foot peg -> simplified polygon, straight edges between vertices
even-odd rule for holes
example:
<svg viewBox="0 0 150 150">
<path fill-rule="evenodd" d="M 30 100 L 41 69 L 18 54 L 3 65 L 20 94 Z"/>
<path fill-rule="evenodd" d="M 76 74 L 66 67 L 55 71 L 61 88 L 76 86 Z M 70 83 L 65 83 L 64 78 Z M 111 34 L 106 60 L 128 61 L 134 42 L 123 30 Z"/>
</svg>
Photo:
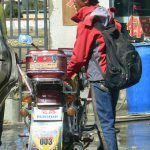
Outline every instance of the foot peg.
<svg viewBox="0 0 150 150">
<path fill-rule="evenodd" d="M 88 143 L 93 142 L 94 138 L 94 133 L 90 133 L 92 132 L 88 133 L 83 134 L 85 133 L 83 133 L 81 140 L 82 141 L 85 143 Z"/>
<path fill-rule="evenodd" d="M 82 135 L 81 141 L 83 142 L 84 148 L 84 149 L 88 147 L 89 146 L 92 141 L 93 143 L 94 137 L 94 133 L 93 133 L 89 132 L 91 133 L 86 133 Z"/>
</svg>

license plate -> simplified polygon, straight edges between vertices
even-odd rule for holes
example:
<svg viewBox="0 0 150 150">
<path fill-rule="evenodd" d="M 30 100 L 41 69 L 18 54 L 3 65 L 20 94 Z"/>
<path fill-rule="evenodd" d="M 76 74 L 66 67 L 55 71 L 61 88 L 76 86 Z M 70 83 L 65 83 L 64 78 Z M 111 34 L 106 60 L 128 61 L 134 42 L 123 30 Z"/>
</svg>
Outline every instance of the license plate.
<svg viewBox="0 0 150 150">
<path fill-rule="evenodd" d="M 35 149 L 42 150 L 62 150 L 62 137 L 63 125 L 63 121 L 58 121 L 60 122 L 32 122 L 31 125 L 30 130 L 29 145 L 28 149 L 31 150 Z"/>
<path fill-rule="evenodd" d="M 41 63 L 30 63 L 30 69 L 53 69 L 57 68 L 57 63 L 47 62 L 43 62 Z"/>
<path fill-rule="evenodd" d="M 39 109 L 36 107 L 34 107 L 33 112 L 33 120 L 62 120 L 63 115 L 62 108 L 61 106 L 59 109 L 49 110 L 45 110 Z"/>
</svg>

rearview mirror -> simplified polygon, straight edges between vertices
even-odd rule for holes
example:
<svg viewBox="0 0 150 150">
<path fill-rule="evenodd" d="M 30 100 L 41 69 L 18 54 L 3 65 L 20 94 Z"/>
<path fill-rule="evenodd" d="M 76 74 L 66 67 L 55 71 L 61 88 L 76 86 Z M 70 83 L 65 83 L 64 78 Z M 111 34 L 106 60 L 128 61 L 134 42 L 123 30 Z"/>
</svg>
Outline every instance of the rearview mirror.
<svg viewBox="0 0 150 150">
<path fill-rule="evenodd" d="M 33 42 L 32 37 L 29 35 L 19 35 L 19 43 L 28 44 L 32 44 Z"/>
</svg>

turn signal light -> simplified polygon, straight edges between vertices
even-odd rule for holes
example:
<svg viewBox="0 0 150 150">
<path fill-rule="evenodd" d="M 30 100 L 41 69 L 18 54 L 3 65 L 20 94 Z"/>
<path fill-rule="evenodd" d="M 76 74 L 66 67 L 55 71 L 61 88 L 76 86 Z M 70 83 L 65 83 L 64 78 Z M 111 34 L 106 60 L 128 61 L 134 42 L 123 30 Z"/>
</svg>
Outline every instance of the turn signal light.
<svg viewBox="0 0 150 150">
<path fill-rule="evenodd" d="M 32 100 L 30 95 L 25 95 L 27 96 L 22 96 L 22 102 L 31 103 L 32 101 Z"/>
<path fill-rule="evenodd" d="M 66 101 L 70 103 L 74 101 L 75 99 L 75 94 L 67 94 L 66 97 Z"/>
<path fill-rule="evenodd" d="M 75 108 L 72 106 L 67 109 L 67 114 L 72 117 L 76 115 L 76 108 Z"/>
<path fill-rule="evenodd" d="M 20 114 L 22 117 L 26 117 L 30 114 L 29 113 L 27 110 L 23 109 L 20 110 Z"/>
</svg>

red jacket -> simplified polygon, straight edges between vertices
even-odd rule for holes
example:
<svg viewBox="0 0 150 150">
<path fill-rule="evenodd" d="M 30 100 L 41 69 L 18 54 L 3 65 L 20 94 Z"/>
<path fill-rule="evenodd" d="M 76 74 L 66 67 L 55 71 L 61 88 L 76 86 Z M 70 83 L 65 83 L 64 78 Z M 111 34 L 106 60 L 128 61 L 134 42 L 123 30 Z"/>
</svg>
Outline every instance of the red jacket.
<svg viewBox="0 0 150 150">
<path fill-rule="evenodd" d="M 104 8 L 97 5 L 93 6 L 86 6 L 80 9 L 76 15 L 72 17 L 72 20 L 78 23 L 76 40 L 73 51 L 73 55 L 72 56 L 69 64 L 67 68 L 67 70 L 68 78 L 72 78 L 71 77 L 74 73 L 78 73 L 80 71 L 81 67 L 85 66 L 87 71 L 87 76 L 90 81 L 97 81 L 102 79 L 102 75 L 97 68 L 95 64 L 95 62 L 93 62 L 91 58 L 91 54 L 94 54 L 95 58 L 99 65 L 103 73 L 105 73 L 106 69 L 106 55 L 105 50 L 106 50 L 105 46 L 105 42 L 103 36 L 100 31 L 93 27 L 93 21 L 100 21 L 105 27 L 108 23 L 112 22 L 112 17 L 111 13 Z"/>
</svg>

